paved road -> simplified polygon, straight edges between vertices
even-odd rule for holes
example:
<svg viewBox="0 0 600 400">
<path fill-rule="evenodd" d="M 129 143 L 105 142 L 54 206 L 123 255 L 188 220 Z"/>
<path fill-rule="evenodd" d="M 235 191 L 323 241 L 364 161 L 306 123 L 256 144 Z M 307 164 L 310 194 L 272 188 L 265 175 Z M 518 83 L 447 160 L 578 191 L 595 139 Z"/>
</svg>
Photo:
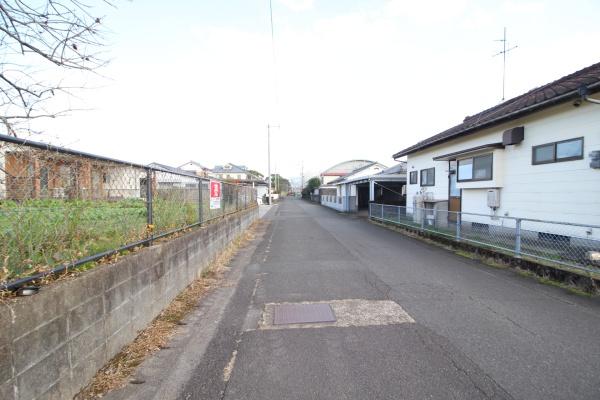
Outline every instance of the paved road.
<svg viewBox="0 0 600 400">
<path fill-rule="evenodd" d="M 507 270 L 495 269 L 358 219 L 298 200 L 286 200 L 266 216 L 271 222 L 256 248 L 238 260 L 239 280 L 222 315 L 212 328 L 211 340 L 200 356 L 187 364 L 189 368 L 178 388 L 177 397 L 184 399 L 548 399 L 600 399 L 600 302 L 573 295 L 560 289 L 543 285 Z M 395 301 L 415 322 L 293 329 L 257 329 L 265 306 L 273 303 L 345 300 Z M 197 323 L 199 336 L 207 323 Z M 193 353 L 196 349 L 188 344 L 186 352 Z"/>
</svg>

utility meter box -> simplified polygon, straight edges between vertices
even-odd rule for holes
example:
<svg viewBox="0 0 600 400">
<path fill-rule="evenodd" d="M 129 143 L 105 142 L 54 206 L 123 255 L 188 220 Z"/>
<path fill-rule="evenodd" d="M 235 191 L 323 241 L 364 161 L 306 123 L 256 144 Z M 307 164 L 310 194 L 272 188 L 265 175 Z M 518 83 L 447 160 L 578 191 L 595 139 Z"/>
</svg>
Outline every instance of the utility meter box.
<svg viewBox="0 0 600 400">
<path fill-rule="evenodd" d="M 487 206 L 495 209 L 500 207 L 500 193 L 499 189 L 488 189 L 487 192 Z"/>
</svg>

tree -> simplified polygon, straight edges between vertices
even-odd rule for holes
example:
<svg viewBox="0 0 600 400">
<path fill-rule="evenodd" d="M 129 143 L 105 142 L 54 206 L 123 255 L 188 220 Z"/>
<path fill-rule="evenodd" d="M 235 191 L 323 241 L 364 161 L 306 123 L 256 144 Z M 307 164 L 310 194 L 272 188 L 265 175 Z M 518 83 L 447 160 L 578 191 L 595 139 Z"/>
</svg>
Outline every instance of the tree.
<svg viewBox="0 0 600 400">
<path fill-rule="evenodd" d="M 264 179 L 264 175 L 258 171 L 249 169 L 250 170 L 247 170 L 248 173 L 256 177 L 257 178 Z"/>
<path fill-rule="evenodd" d="M 287 179 L 282 177 L 278 174 L 272 174 L 271 177 L 272 184 L 274 187 L 275 192 L 281 194 L 287 194 L 287 192 L 289 192 L 291 185 L 290 181 Z"/>
<path fill-rule="evenodd" d="M 62 72 L 69 70 L 91 71 L 104 64 L 99 55 L 99 50 L 103 45 L 100 17 L 92 15 L 92 6 L 78 0 L 0 0 L 0 44 L 2 51 L 0 61 L 0 122 L 7 134 L 14 136 L 21 130 L 24 123 L 33 119 L 48 117 L 53 118 L 70 110 L 53 111 L 47 105 L 49 100 L 61 93 L 70 94 L 73 88 L 64 82 L 64 77 L 56 77 Z M 108 0 L 103 0 L 105 4 L 111 5 Z"/>
<path fill-rule="evenodd" d="M 319 177 L 313 177 L 308 180 L 307 184 L 303 190 L 302 191 L 302 197 L 305 198 L 310 199 L 310 195 L 314 192 L 314 189 L 319 188 L 321 184 L 321 181 Z"/>
<path fill-rule="evenodd" d="M 320 187 L 321 183 L 321 182 L 320 178 L 316 177 L 312 177 L 314 178 L 310 178 L 307 183 L 307 188 L 312 191 L 313 190 Z"/>
</svg>

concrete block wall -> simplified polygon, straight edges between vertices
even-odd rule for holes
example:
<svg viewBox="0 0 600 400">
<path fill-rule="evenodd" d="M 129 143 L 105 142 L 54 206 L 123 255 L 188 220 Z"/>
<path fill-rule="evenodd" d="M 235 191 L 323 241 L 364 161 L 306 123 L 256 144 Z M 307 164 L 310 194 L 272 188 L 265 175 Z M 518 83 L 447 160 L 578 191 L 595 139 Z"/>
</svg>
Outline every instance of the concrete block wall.
<svg viewBox="0 0 600 400">
<path fill-rule="evenodd" d="M 216 223 L 126 256 L 114 264 L 101 266 L 86 272 L 77 278 L 54 283 L 42 288 L 38 294 L 9 301 L 0 305 L 0 400 L 70 399 L 88 383 L 97 371 L 111 359 L 160 313 L 178 293 L 199 276 L 208 265 L 228 244 L 242 233 L 258 216 L 258 208 L 231 215 Z"/>
</svg>

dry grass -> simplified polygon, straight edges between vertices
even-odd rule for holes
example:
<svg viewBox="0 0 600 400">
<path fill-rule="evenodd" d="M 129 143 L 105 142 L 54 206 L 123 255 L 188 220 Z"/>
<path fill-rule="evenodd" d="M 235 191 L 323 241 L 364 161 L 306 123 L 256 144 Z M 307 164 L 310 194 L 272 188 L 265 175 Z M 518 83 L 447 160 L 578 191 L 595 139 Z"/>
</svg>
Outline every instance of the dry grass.
<svg viewBox="0 0 600 400">
<path fill-rule="evenodd" d="M 141 332 L 133 342 L 128 345 L 97 373 L 90 384 L 74 397 L 78 400 L 93 399 L 100 398 L 109 391 L 124 386 L 137 367 L 149 356 L 166 347 L 170 339 L 176 332 L 181 321 L 194 310 L 204 295 L 210 290 L 219 286 L 223 281 L 224 273 L 229 269 L 229 265 L 236 253 L 254 239 L 257 227 L 263 222 L 257 221 L 243 234 L 231 243 L 204 271 L 198 279 L 193 282 L 176 297 L 169 306 L 156 317 L 148 327 Z"/>
</svg>

